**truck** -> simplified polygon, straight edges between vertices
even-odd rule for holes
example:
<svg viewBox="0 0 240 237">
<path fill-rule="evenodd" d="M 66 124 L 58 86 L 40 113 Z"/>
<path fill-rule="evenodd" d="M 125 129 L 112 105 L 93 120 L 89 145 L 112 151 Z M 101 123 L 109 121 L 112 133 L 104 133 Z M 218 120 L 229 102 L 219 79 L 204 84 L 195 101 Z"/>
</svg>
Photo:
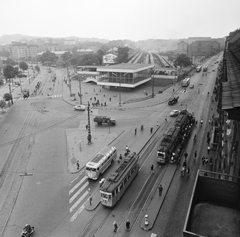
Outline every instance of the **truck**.
<svg viewBox="0 0 240 237">
<path fill-rule="evenodd" d="M 105 123 L 109 125 L 116 125 L 116 120 L 111 118 L 112 117 L 106 116 L 95 116 L 94 121 L 95 122 L 99 125 L 103 125 L 101 124 Z"/>
<path fill-rule="evenodd" d="M 170 99 L 169 97 L 168 104 L 169 105 L 173 105 L 177 103 L 179 98 L 180 97 L 171 97 Z"/>
</svg>

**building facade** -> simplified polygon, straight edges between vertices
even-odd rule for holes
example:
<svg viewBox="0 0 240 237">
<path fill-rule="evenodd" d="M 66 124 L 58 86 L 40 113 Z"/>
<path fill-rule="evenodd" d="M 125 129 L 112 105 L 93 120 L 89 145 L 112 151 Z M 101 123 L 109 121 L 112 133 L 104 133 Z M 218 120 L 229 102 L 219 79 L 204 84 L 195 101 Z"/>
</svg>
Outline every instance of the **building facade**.
<svg viewBox="0 0 240 237">
<path fill-rule="evenodd" d="M 209 57 L 216 54 L 220 52 L 220 43 L 216 41 L 197 41 L 193 42 L 189 45 L 188 56 L 192 57 L 197 56 L 202 56 Z"/>
<path fill-rule="evenodd" d="M 178 43 L 177 48 L 177 53 L 180 54 L 186 54 L 187 56 L 188 52 L 188 43 L 184 42 L 186 41 L 182 41 Z"/>
<path fill-rule="evenodd" d="M 10 53 L 12 58 L 15 59 L 20 59 L 32 57 L 30 58 L 36 58 L 38 53 L 38 46 L 36 45 L 28 45 L 25 43 L 16 42 L 12 42 L 10 45 Z"/>
</svg>

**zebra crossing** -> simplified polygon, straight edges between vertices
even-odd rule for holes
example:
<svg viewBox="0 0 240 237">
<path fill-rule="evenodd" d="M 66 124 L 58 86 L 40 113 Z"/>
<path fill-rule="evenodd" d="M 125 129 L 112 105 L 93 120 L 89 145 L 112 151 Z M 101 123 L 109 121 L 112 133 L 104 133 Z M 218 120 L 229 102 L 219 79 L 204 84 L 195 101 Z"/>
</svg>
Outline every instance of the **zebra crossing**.
<svg viewBox="0 0 240 237">
<path fill-rule="evenodd" d="M 62 94 L 58 95 L 50 95 L 46 97 L 47 96 L 30 96 L 27 98 L 20 97 L 19 100 L 23 100 L 34 99 L 38 98 L 45 99 L 43 98 L 53 99 L 62 98 Z"/>
<path fill-rule="evenodd" d="M 84 210 L 85 206 L 84 204 L 88 197 L 89 197 L 90 193 L 88 177 L 84 175 L 80 180 L 80 175 L 70 183 L 69 198 L 69 202 L 70 206 L 69 211 L 73 214 L 71 217 L 71 222 L 73 222 L 83 210 Z"/>
</svg>

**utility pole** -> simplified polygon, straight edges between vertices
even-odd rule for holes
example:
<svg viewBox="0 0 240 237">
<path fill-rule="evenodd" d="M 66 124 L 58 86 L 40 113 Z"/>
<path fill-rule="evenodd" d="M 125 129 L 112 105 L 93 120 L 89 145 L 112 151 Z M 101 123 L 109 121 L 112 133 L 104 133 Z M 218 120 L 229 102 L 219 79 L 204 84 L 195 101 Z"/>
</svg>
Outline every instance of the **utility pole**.
<svg viewBox="0 0 240 237">
<path fill-rule="evenodd" d="M 152 87 L 152 98 L 154 98 L 154 71 L 155 70 L 151 69 L 151 73 Z"/>
<path fill-rule="evenodd" d="M 90 112 L 91 112 L 89 101 L 88 103 L 88 134 L 87 138 L 88 142 L 88 145 L 92 143 L 91 140 L 92 138 L 90 124 Z"/>
<path fill-rule="evenodd" d="M 83 76 L 79 77 L 78 73 L 77 76 L 79 83 L 79 94 L 80 100 L 80 104 L 82 104 L 82 98 L 81 85 L 81 77 Z"/>
<path fill-rule="evenodd" d="M 121 78 L 119 78 L 119 107 L 121 107 Z"/>
</svg>

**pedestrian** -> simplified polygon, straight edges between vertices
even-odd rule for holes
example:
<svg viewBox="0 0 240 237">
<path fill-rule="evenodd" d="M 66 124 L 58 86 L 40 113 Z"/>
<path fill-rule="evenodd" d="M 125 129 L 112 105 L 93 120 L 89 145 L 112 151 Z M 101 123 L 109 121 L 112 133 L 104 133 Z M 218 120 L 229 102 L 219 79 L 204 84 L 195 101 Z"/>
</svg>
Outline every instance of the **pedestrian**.
<svg viewBox="0 0 240 237">
<path fill-rule="evenodd" d="M 174 94 L 175 90 L 173 87 L 173 92 Z"/>
<path fill-rule="evenodd" d="M 190 174 L 190 168 L 188 166 L 186 170 L 187 176 L 191 175 Z"/>
<path fill-rule="evenodd" d="M 114 232 L 117 232 L 118 226 L 115 220 L 113 223 L 113 226 Z"/>
<path fill-rule="evenodd" d="M 167 123 L 167 117 L 166 115 L 165 120 Z"/>
<path fill-rule="evenodd" d="M 210 137 L 208 137 L 207 140 L 207 144 L 210 145 Z"/>
<path fill-rule="evenodd" d="M 160 126 L 158 124 L 158 122 L 157 120 L 156 126 Z"/>
<path fill-rule="evenodd" d="M 137 135 L 137 128 L 135 128 L 135 135 Z"/>
<path fill-rule="evenodd" d="M 88 125 L 86 125 L 86 131 L 88 129 Z"/>
<path fill-rule="evenodd" d="M 79 170 L 80 166 L 79 161 L 78 159 L 76 164 L 77 166 L 77 170 Z"/>
<path fill-rule="evenodd" d="M 205 157 L 205 160 L 204 162 L 207 166 L 208 162 L 208 157 Z"/>
<path fill-rule="evenodd" d="M 109 99 L 110 103 L 111 101 L 111 96 Z"/>
<path fill-rule="evenodd" d="M 184 154 L 185 160 L 185 162 L 188 156 L 188 153 L 186 151 Z"/>
<path fill-rule="evenodd" d="M 209 125 L 211 125 L 211 119 L 209 119 Z"/>
<path fill-rule="evenodd" d="M 211 149 L 209 145 L 207 148 L 207 153 L 209 154 Z"/>
<path fill-rule="evenodd" d="M 95 93 L 95 88 L 93 89 L 94 91 Z"/>
<path fill-rule="evenodd" d="M 162 194 L 163 188 L 161 184 L 160 184 L 158 188 L 159 192 L 159 196 L 163 195 Z"/>
<path fill-rule="evenodd" d="M 92 203 L 92 196 L 90 194 L 89 201 L 90 206 Z"/>
<path fill-rule="evenodd" d="M 130 229 L 130 221 L 128 219 L 126 222 L 126 228 L 128 232 Z"/>
<path fill-rule="evenodd" d="M 210 137 L 210 132 L 208 130 L 207 134 L 207 137 Z"/>
<path fill-rule="evenodd" d="M 194 157 L 195 159 L 197 156 L 197 150 L 195 150 Z"/>
<path fill-rule="evenodd" d="M 202 165 L 206 164 L 205 163 L 205 157 L 203 155 L 202 160 Z"/>
<path fill-rule="evenodd" d="M 150 128 L 150 132 L 152 135 L 153 131 L 153 127 Z"/>
<path fill-rule="evenodd" d="M 105 93 L 104 96 L 105 98 Z"/>
<path fill-rule="evenodd" d="M 154 165 L 152 163 L 150 170 L 151 168 L 151 173 L 154 173 Z"/>
</svg>

